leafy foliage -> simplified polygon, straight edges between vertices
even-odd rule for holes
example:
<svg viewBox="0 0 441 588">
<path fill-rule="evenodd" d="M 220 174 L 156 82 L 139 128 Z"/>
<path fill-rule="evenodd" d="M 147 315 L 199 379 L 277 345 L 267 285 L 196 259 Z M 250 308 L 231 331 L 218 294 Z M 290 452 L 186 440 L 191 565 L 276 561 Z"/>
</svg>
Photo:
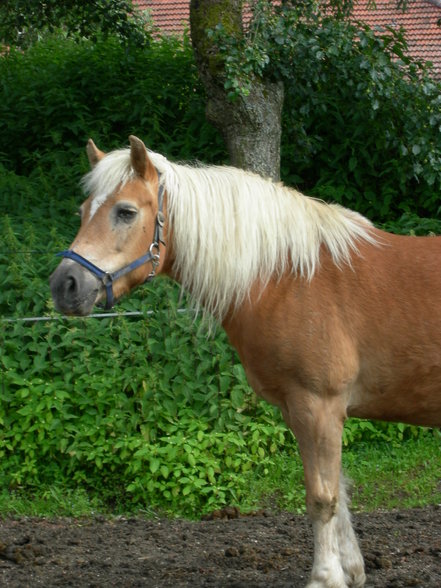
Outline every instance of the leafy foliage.
<svg viewBox="0 0 441 588">
<path fill-rule="evenodd" d="M 139 46 L 149 43 L 151 26 L 145 16 L 134 8 L 131 0 L 90 0 L 86 2 L 79 2 L 75 0 L 8 0 L 3 0 L 0 6 L 0 42 L 22 48 L 28 47 L 40 39 L 46 34 L 60 29 L 67 35 L 72 37 L 89 38 L 96 41 L 98 32 L 106 36 L 110 34 L 118 37 L 121 41 Z"/>
<path fill-rule="evenodd" d="M 101 488 L 109 494 L 124 495 L 127 502 L 172 509 L 189 514 L 196 508 L 213 508 L 220 504 L 237 502 L 246 487 L 246 474 L 257 460 L 263 466 L 290 436 L 268 406 L 256 406 L 240 366 L 231 360 L 231 353 L 225 339 L 195 341 L 190 317 L 177 315 L 169 307 L 167 322 L 160 312 L 147 321 L 131 322 L 124 318 L 109 320 L 59 321 L 51 325 L 14 323 L 2 334 L 4 353 L 1 357 L 3 397 L 0 418 L 3 430 L 1 442 L 2 475 L 10 487 L 46 484 L 55 480 L 88 488 Z M 176 362 L 176 353 L 183 361 Z M 159 295 L 154 292 L 151 302 Z"/>
<path fill-rule="evenodd" d="M 220 138 L 205 121 L 203 98 L 188 44 L 183 45 L 172 39 L 155 42 L 148 48 L 131 48 L 127 50 L 114 38 L 97 42 L 64 40 L 54 37 L 33 47 L 25 53 L 13 51 L 0 60 L 0 94 L 2 99 L 0 107 L 0 161 L 9 169 L 19 174 L 38 174 L 40 169 L 50 170 L 52 175 L 59 169 L 81 161 L 86 171 L 85 143 L 91 135 L 97 144 L 108 149 L 126 143 L 129 134 L 137 134 L 156 150 L 181 157 L 222 158 L 224 153 Z"/>
<path fill-rule="evenodd" d="M 305 36 L 308 55 L 299 54 L 298 59 L 307 60 L 312 57 L 311 69 L 315 67 L 315 75 L 306 77 L 299 71 L 300 84 L 287 84 L 287 116 L 291 124 L 284 126 L 294 142 L 292 154 L 292 170 L 308 185 L 314 184 L 313 192 L 320 197 L 354 207 L 371 218 L 381 220 L 406 212 L 426 216 L 437 216 L 440 212 L 439 192 L 441 185 L 441 110 L 440 85 L 424 75 L 424 71 L 411 62 L 399 64 L 392 60 L 398 56 L 404 57 L 404 39 L 398 35 L 378 36 L 368 29 L 361 30 L 349 29 L 349 39 L 347 25 L 328 21 L 320 27 L 320 34 Z"/>
<path fill-rule="evenodd" d="M 118 500 L 192 516 L 224 504 L 240 502 L 246 494 L 251 473 L 266 476 L 281 451 L 298 458 L 297 446 L 275 409 L 257 400 L 245 382 L 244 372 L 222 333 L 209 339 L 194 316 L 177 311 L 186 304 L 175 285 L 160 281 L 137 291 L 120 305 L 121 310 L 154 310 L 143 318 L 63 319 L 54 315 L 47 280 L 57 261 L 53 254 L 66 247 L 78 229 L 74 214 L 82 198 L 76 184 L 87 168 L 84 145 L 90 135 L 104 148 L 120 147 L 131 132 L 142 136 L 147 144 L 171 157 L 194 158 L 220 163 L 226 156 L 218 134 L 204 120 L 204 101 L 188 43 L 181 45 L 172 40 L 154 41 L 147 47 L 126 49 L 115 39 L 76 42 L 58 37 L 39 43 L 24 52 L 14 51 L 0 59 L 0 189 L 3 215 L 0 222 L 0 327 L 0 483 L 7 489 L 31 488 L 47 484 L 87 489 L 111 502 Z M 421 429 L 352 421 L 346 427 L 344 441 L 348 447 L 361 441 L 382 440 L 390 443 L 424 434 Z M 422 219 L 410 211 L 398 218 L 386 215 L 388 227 L 398 232 L 440 232 L 439 220 Z M 24 316 L 53 315 L 54 321 L 29 323 L 19 320 Z M 285 152 L 295 149 L 285 142 Z M 357 158 L 357 169 L 364 162 Z M 398 175 L 400 159 L 395 162 Z"/>
</svg>

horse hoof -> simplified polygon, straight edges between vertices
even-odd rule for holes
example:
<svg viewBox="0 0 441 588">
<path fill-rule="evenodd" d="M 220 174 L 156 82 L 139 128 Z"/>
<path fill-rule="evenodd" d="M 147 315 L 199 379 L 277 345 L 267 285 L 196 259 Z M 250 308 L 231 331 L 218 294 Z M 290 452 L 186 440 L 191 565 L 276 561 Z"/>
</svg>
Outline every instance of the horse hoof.
<svg viewBox="0 0 441 588">
<path fill-rule="evenodd" d="M 313 574 L 309 583 L 307 584 L 306 588 L 349 588 L 345 581 L 344 576 L 339 574 L 328 574 L 321 573 L 319 574 Z"/>
<path fill-rule="evenodd" d="M 328 581 L 315 580 L 311 580 L 307 585 L 306 588 L 349 588 L 345 582 L 340 582 L 339 580 L 336 584 L 336 582 L 332 580 Z"/>
<path fill-rule="evenodd" d="M 358 574 L 354 577 L 352 574 L 350 578 L 346 576 L 346 581 L 349 588 L 363 588 L 365 585 L 366 579 L 366 575 L 364 573 Z"/>
</svg>

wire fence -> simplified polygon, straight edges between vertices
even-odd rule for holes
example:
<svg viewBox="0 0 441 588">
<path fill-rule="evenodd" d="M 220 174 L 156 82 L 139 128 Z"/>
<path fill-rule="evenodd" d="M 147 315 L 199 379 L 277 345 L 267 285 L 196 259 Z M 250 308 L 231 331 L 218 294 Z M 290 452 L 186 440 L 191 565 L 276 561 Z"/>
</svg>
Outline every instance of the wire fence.
<svg viewBox="0 0 441 588">
<path fill-rule="evenodd" d="M 80 317 L 69 317 L 69 320 L 80 319 L 82 320 L 87 319 L 99 319 L 119 317 L 149 317 L 158 314 L 159 311 L 147 310 L 149 311 L 130 311 L 106 313 L 107 312 L 99 313 L 94 313 Z M 47 322 L 67 319 L 62 315 L 56 316 L 47 315 L 49 316 L 25 317 L 0 317 L 0 322 L 6 323 L 29 322 Z M 186 308 L 180 308 L 175 312 L 182 314 L 190 312 L 190 310 Z"/>
</svg>

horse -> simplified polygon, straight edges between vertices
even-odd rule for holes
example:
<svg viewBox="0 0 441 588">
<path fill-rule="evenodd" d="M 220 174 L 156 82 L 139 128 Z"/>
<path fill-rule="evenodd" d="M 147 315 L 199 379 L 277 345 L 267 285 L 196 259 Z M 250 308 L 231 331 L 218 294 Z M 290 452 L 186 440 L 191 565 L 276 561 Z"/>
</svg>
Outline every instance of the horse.
<svg viewBox="0 0 441 588">
<path fill-rule="evenodd" d="M 177 164 L 147 149 L 141 139 L 130 136 L 130 147 L 105 154 L 90 139 L 86 148 L 92 170 L 82 179 L 87 198 L 81 207 L 81 225 L 77 235 L 49 280 L 55 308 L 66 315 L 87 315 L 98 302 L 108 307 L 135 287 L 163 273 L 180 283 L 190 294 L 197 309 L 221 323 L 240 358 L 252 388 L 260 396 L 279 407 L 288 426 L 297 438 L 304 469 L 307 511 L 313 526 L 314 554 L 308 588 L 361 588 L 366 580 L 362 555 L 351 522 L 344 479 L 341 473 L 342 428 L 347 417 L 358 417 L 433 426 L 441 425 L 441 237 L 400 236 L 381 231 L 356 212 L 303 195 L 295 190 L 243 170 L 223 166 Z"/>
</svg>

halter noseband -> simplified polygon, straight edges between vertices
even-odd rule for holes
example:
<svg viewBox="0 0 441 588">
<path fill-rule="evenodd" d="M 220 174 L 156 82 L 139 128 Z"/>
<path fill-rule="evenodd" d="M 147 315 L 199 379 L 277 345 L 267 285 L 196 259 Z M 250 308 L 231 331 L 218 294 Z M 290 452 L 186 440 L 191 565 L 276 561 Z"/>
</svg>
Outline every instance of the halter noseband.
<svg viewBox="0 0 441 588">
<path fill-rule="evenodd" d="M 149 248 L 148 252 L 127 265 L 111 273 L 104 271 L 73 250 L 65 250 L 55 255 L 68 258 L 78 263 L 95 275 L 100 280 L 106 291 L 106 301 L 104 309 L 111 309 L 115 302 L 113 292 L 113 282 L 144 264 L 151 262 L 152 266 L 152 270 L 143 283 L 151 281 L 154 277 L 160 260 L 160 252 L 159 243 L 165 244 L 163 237 L 163 229 L 165 218 L 163 211 L 163 200 L 164 188 L 161 184 L 158 189 L 158 211 L 155 222 L 155 226 L 153 240 Z"/>
</svg>

